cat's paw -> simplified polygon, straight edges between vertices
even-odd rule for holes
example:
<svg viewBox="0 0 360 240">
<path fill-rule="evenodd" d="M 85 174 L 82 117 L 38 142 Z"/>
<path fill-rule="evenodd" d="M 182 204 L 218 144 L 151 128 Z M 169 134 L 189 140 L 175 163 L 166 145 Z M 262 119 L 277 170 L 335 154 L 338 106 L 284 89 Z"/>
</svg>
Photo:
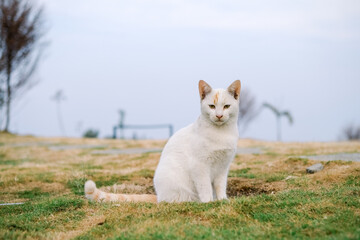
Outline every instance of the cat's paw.
<svg viewBox="0 0 360 240">
<path fill-rule="evenodd" d="M 217 196 L 216 199 L 218 201 L 222 201 L 226 202 L 229 201 L 226 195 L 225 193 L 225 195 Z"/>
<path fill-rule="evenodd" d="M 229 202 L 230 200 L 226 197 L 224 198 L 218 199 L 218 201 Z"/>
<path fill-rule="evenodd" d="M 206 194 L 198 196 L 200 197 L 200 202 L 204 203 L 211 202 L 214 200 L 212 196 L 210 195 L 204 195 Z"/>
</svg>

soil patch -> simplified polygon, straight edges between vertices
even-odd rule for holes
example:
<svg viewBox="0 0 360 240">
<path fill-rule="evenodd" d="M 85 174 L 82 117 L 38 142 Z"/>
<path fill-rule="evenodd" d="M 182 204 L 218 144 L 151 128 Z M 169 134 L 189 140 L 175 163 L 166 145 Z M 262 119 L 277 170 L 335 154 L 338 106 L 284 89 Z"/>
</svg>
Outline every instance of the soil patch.
<svg viewBox="0 0 360 240">
<path fill-rule="evenodd" d="M 252 179 L 234 178 L 229 178 L 228 180 L 227 193 L 228 197 L 249 196 L 253 195 L 268 194 L 273 194 L 285 188 L 286 184 L 286 183 L 281 181 L 279 182 L 269 183 L 265 183 L 261 181 Z"/>
</svg>

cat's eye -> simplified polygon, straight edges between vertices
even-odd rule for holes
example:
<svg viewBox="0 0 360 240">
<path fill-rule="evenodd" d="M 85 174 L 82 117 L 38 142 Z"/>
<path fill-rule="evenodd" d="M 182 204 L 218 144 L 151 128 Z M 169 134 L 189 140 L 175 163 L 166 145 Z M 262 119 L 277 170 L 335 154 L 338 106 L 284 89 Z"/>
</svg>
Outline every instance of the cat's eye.
<svg viewBox="0 0 360 240">
<path fill-rule="evenodd" d="M 224 109 L 228 109 L 230 106 L 231 105 L 224 105 Z"/>
<path fill-rule="evenodd" d="M 215 109 L 215 105 L 211 104 L 208 106 L 212 109 Z"/>
</svg>

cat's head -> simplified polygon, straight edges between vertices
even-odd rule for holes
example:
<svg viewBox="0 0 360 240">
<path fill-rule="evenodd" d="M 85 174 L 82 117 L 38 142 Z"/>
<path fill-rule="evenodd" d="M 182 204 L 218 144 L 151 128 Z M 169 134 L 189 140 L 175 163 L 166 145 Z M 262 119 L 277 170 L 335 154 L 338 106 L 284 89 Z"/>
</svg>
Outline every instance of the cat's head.
<svg viewBox="0 0 360 240">
<path fill-rule="evenodd" d="M 237 121 L 238 114 L 239 108 L 239 100 L 241 85 L 240 80 L 235 81 L 226 89 L 212 89 L 210 85 L 201 79 L 199 82 L 199 90 L 201 101 L 201 111 L 204 116 L 216 125 L 220 126 L 227 123 L 231 119 Z"/>
</svg>

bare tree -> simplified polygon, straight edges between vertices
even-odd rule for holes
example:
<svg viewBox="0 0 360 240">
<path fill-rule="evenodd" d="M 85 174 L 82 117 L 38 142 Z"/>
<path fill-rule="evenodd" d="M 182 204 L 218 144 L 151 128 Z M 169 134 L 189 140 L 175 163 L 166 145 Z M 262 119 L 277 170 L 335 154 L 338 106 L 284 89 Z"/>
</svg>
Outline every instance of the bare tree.
<svg viewBox="0 0 360 240">
<path fill-rule="evenodd" d="M 280 141 L 281 141 L 281 117 L 286 117 L 291 125 L 293 123 L 293 119 L 289 111 L 281 111 L 277 109 L 277 108 L 272 105 L 268 103 L 264 103 L 263 106 L 269 109 L 275 114 L 277 121 L 277 140 Z"/>
<path fill-rule="evenodd" d="M 238 124 L 240 133 L 244 133 L 246 130 L 251 121 L 257 116 L 261 109 L 257 107 L 256 100 L 255 96 L 251 94 L 251 92 L 247 89 L 243 89 L 245 90 L 242 90 L 240 95 L 239 112 Z"/>
<path fill-rule="evenodd" d="M 342 134 L 342 138 L 346 139 L 347 140 L 360 140 L 360 126 L 356 127 L 354 125 L 350 124 L 343 129 Z"/>
<path fill-rule="evenodd" d="M 2 111 L 3 113 L 3 108 L 5 100 L 5 94 L 3 88 L 2 90 L 2 86 L 1 79 L 0 80 L 0 115 L 1 113 L 0 118 L 0 132 L 1 130 L 2 122 L 3 118 L 1 116 L 3 115 Z"/>
<path fill-rule="evenodd" d="M 0 0 L 0 17 L 1 21 L 0 30 L 0 96 L 0 103 L 2 99 L 5 109 L 5 124 L 4 131 L 9 131 L 11 108 L 11 104 L 15 98 L 21 96 L 35 84 L 34 80 L 32 77 L 37 67 L 42 51 L 44 45 L 40 41 L 44 35 L 43 12 L 43 8 L 34 6 L 30 1 L 24 0 Z"/>
<path fill-rule="evenodd" d="M 0 113 L 3 106 L 5 97 L 5 95 L 4 91 L 1 87 L 1 82 L 0 85 Z"/>
</svg>

